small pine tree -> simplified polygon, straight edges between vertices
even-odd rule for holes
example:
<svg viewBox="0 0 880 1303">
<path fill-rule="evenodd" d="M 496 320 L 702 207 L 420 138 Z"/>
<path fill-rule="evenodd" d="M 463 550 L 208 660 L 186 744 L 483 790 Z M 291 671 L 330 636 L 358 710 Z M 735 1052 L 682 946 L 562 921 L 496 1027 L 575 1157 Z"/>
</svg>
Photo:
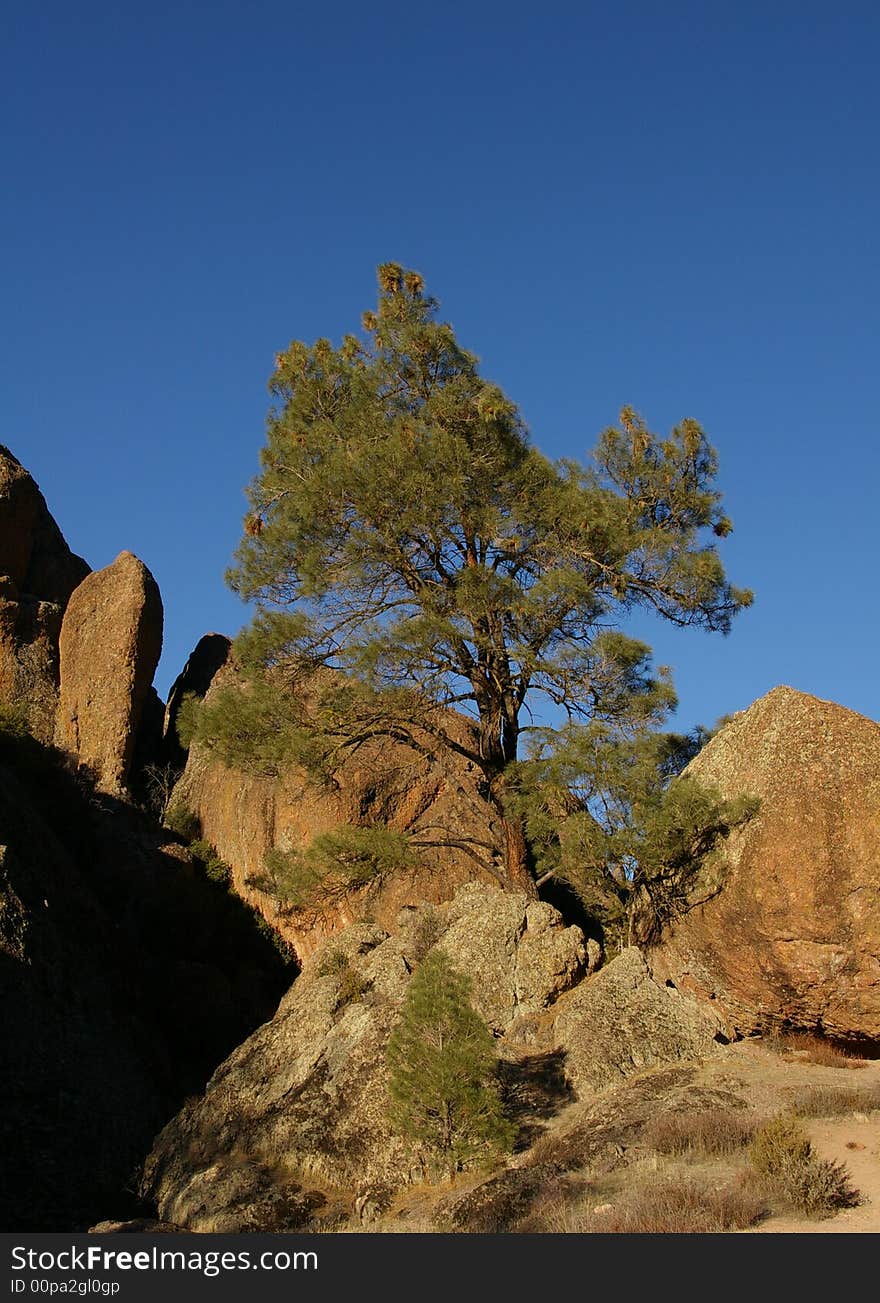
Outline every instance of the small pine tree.
<svg viewBox="0 0 880 1303">
<path fill-rule="evenodd" d="M 498 1059 L 490 1030 L 470 1001 L 470 982 L 453 968 L 446 953 L 434 948 L 414 973 L 399 1020 L 387 1047 L 391 1125 L 398 1134 L 424 1148 L 436 1167 L 450 1176 L 473 1159 L 510 1151 L 516 1130 L 504 1114 L 494 1077 Z"/>
</svg>

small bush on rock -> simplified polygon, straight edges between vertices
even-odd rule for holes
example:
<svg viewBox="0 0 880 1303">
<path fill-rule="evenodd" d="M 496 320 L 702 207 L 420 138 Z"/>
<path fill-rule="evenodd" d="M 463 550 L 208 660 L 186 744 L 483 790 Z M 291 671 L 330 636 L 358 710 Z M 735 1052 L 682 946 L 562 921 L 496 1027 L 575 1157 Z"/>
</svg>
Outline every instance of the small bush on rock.
<svg viewBox="0 0 880 1303">
<path fill-rule="evenodd" d="M 177 799 L 170 802 L 165 812 L 164 823 L 167 828 L 187 841 L 192 841 L 199 838 L 201 834 L 201 822 L 197 815 L 181 800 Z"/>
</svg>

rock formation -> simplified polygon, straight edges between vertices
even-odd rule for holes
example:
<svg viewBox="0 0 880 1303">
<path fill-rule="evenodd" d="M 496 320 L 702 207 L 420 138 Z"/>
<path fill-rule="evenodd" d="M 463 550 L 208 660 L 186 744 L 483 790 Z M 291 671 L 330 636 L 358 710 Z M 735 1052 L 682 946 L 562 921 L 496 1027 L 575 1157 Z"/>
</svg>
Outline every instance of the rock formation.
<svg viewBox="0 0 880 1303">
<path fill-rule="evenodd" d="M 55 742 L 95 772 L 101 788 L 116 793 L 124 788 L 128 779 L 139 724 L 162 649 L 162 603 L 157 584 L 142 562 L 128 552 L 122 552 L 110 566 L 89 575 L 73 592 L 64 615 L 59 644 L 61 686 Z"/>
<path fill-rule="evenodd" d="M 713 1050 L 720 1027 L 716 1018 L 692 997 L 654 982 L 640 950 L 631 946 L 560 1001 L 555 1022 L 555 1036 L 566 1051 L 566 1074 L 579 1095 L 608 1087 L 621 1079 L 659 1065 L 702 1059 Z"/>
<path fill-rule="evenodd" d="M 290 1230 L 304 1223 L 338 1193 L 374 1198 L 419 1176 L 420 1168 L 388 1130 L 385 1045 L 399 1012 L 414 964 L 431 944 L 440 944 L 460 971 L 474 976 L 473 1000 L 504 1046 L 516 1041 L 518 1024 L 543 1012 L 580 975 L 586 958 L 580 929 L 565 926 L 556 912 L 521 895 L 470 884 L 437 909 L 405 910 L 393 936 L 371 924 L 357 924 L 325 942 L 283 1001 L 274 1019 L 257 1032 L 216 1071 L 203 1098 L 192 1102 L 163 1130 L 145 1167 L 145 1193 L 156 1202 L 163 1220 L 199 1231 Z"/>
<path fill-rule="evenodd" d="M 175 789 L 172 801 L 195 814 L 203 835 L 232 868 L 235 890 L 254 907 L 293 945 L 301 962 L 308 962 L 323 938 L 355 921 L 365 908 L 382 927 L 391 928 L 401 909 L 410 904 L 437 903 L 450 898 L 458 886 L 476 879 L 491 885 L 493 881 L 461 844 L 497 842 L 496 813 L 481 795 L 479 775 L 470 763 L 455 755 L 429 760 L 405 746 L 383 740 L 367 744 L 345 762 L 333 787 L 321 786 L 295 766 L 276 780 L 252 776 L 230 768 L 198 746 L 191 748 L 184 773 Z M 297 848 L 339 825 L 376 822 L 406 833 L 421 832 L 427 840 L 436 842 L 422 868 L 397 874 L 367 896 L 358 892 L 349 900 L 318 911 L 290 911 L 254 885 L 263 878 L 266 853 L 274 847 Z M 237 671 L 232 666 L 217 674 L 212 691 L 222 689 Z M 464 717 L 452 718 L 462 730 L 469 726 Z"/>
<path fill-rule="evenodd" d="M 381 1209 L 403 1185 L 423 1179 L 420 1165 L 388 1128 L 385 1047 L 402 1005 L 412 969 L 431 945 L 441 945 L 459 971 L 473 975 L 473 1001 L 497 1037 L 509 1107 L 540 1080 L 545 1091 L 537 1119 L 574 1107 L 577 1119 L 599 1091 L 665 1063 L 684 1066 L 717 1051 L 717 1021 L 691 998 L 654 983 L 638 950 L 627 951 L 595 976 L 585 977 L 586 949 L 582 933 L 545 904 L 471 883 L 442 906 L 403 910 L 393 935 L 366 923 L 353 925 L 325 942 L 282 1002 L 274 1019 L 257 1032 L 215 1072 L 202 1099 L 192 1100 L 159 1136 L 144 1169 L 144 1192 L 165 1220 L 193 1231 L 292 1230 L 348 1210 Z M 521 1185 L 513 1170 L 493 1180 Z M 529 1126 L 532 1138 L 544 1128 Z"/>
<path fill-rule="evenodd" d="M 70 551 L 35 482 L 10 451 L 0 445 L 0 701 L 22 708 L 27 714 L 32 731 L 44 741 L 52 740 L 58 687 L 58 640 L 62 616 L 71 593 L 90 571 L 85 561 Z"/>
<path fill-rule="evenodd" d="M 182 770 L 186 764 L 187 753 L 180 743 L 176 731 L 177 719 L 184 696 L 191 694 L 201 698 L 205 697 L 215 677 L 230 657 L 231 640 L 223 634 L 209 633 L 203 636 L 196 645 L 182 670 L 171 687 L 165 709 L 163 728 L 163 758 L 165 763 Z"/>
<path fill-rule="evenodd" d="M 777 688 L 731 719 L 692 762 L 688 772 L 730 797 L 749 792 L 763 802 L 757 816 L 731 834 L 723 854 L 728 866 L 719 893 L 686 914 L 648 957 L 655 975 L 710 1002 L 731 1035 L 779 1025 L 820 1032 L 844 1041 L 880 1043 L 880 725 L 849 710 L 786 687 Z"/>
</svg>

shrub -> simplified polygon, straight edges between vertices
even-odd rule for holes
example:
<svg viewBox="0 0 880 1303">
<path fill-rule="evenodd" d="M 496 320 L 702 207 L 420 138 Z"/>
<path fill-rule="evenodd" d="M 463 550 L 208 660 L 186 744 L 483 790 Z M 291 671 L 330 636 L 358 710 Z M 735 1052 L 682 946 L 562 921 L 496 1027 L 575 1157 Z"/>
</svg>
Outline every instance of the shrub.
<svg viewBox="0 0 880 1303">
<path fill-rule="evenodd" d="M 347 968 L 350 962 L 348 955 L 341 949 L 337 948 L 327 951 L 324 955 L 317 970 L 317 975 L 323 977 L 337 975 Z"/>
<path fill-rule="evenodd" d="M 444 930 L 443 922 L 436 909 L 431 905 L 419 911 L 413 924 L 408 957 L 414 965 L 421 963 L 430 951 L 442 937 Z"/>
<path fill-rule="evenodd" d="M 201 823 L 199 817 L 179 798 L 171 801 L 165 811 L 164 824 L 169 830 L 176 833 L 185 840 L 190 842 L 201 837 Z"/>
<path fill-rule="evenodd" d="M 368 989 L 370 984 L 354 967 L 348 965 L 340 973 L 337 991 L 336 1010 L 340 1009 L 362 997 Z"/>
<path fill-rule="evenodd" d="M 806 1163 L 812 1155 L 812 1144 L 795 1118 L 779 1114 L 758 1128 L 749 1147 L 749 1160 L 760 1176 L 773 1177 L 784 1165 Z"/>
<path fill-rule="evenodd" d="M 849 1173 L 845 1166 L 811 1155 L 809 1162 L 785 1164 L 773 1179 L 772 1183 L 780 1197 L 808 1216 L 820 1217 L 830 1215 L 839 1210 L 856 1206 L 860 1201 L 860 1196 L 851 1183 Z"/>
<path fill-rule="evenodd" d="M 19 741 L 32 738 L 26 711 L 22 706 L 0 702 L 0 733 L 4 741 Z"/>
<path fill-rule="evenodd" d="M 649 1123 L 642 1135 L 643 1142 L 655 1151 L 665 1154 L 700 1154 L 721 1155 L 733 1153 L 749 1144 L 755 1132 L 756 1122 L 748 1116 L 730 1109 L 714 1108 L 692 1113 L 660 1115 Z"/>
<path fill-rule="evenodd" d="M 201 698 L 193 693 L 185 693 L 180 703 L 175 722 L 175 728 L 178 741 L 183 750 L 188 751 L 197 734 L 198 722 L 198 714 L 201 704 Z"/>
<path fill-rule="evenodd" d="M 296 954 L 292 946 L 265 918 L 258 910 L 254 909 L 251 912 L 254 926 L 261 937 L 271 942 L 283 962 L 287 965 L 294 965 L 298 967 Z"/>
<path fill-rule="evenodd" d="M 863 1068 L 866 1064 L 853 1051 L 815 1033 L 789 1031 L 770 1034 L 763 1039 L 766 1048 L 785 1057 L 789 1057 L 796 1054 L 800 1060 L 821 1066 L 856 1069 Z"/>
<path fill-rule="evenodd" d="M 764 1124 L 756 1133 L 749 1150 L 749 1158 L 767 1193 L 783 1203 L 808 1216 L 828 1215 L 840 1209 L 855 1206 L 859 1201 L 859 1193 L 852 1187 L 846 1166 L 816 1157 L 808 1138 L 795 1118 L 781 1115 Z"/>
<path fill-rule="evenodd" d="M 414 861 L 407 836 L 383 826 L 364 827 L 341 825 L 336 829 L 319 835 L 303 850 L 283 851 L 276 847 L 265 857 L 266 887 L 278 898 L 297 908 L 319 908 L 345 898 L 352 891 L 378 882 L 393 872 L 410 867 Z"/>
<path fill-rule="evenodd" d="M 202 838 L 190 843 L 190 851 L 203 866 L 206 877 L 211 881 L 225 887 L 229 886 L 232 880 L 232 871 L 230 867 L 220 856 L 212 844 Z"/>
</svg>

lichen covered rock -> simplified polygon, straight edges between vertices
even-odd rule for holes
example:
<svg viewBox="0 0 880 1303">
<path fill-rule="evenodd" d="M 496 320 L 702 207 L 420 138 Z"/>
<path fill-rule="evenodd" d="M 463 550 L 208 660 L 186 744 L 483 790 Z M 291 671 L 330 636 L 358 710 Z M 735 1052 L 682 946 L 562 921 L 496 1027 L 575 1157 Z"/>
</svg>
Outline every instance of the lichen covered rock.
<svg viewBox="0 0 880 1303">
<path fill-rule="evenodd" d="M 578 1095 L 587 1095 L 657 1065 L 701 1059 L 713 1051 L 719 1031 L 719 1022 L 692 997 L 654 981 L 640 950 L 631 946 L 563 998 L 558 1005 L 554 1028 L 555 1038 L 566 1051 L 565 1072 Z"/>
</svg>

